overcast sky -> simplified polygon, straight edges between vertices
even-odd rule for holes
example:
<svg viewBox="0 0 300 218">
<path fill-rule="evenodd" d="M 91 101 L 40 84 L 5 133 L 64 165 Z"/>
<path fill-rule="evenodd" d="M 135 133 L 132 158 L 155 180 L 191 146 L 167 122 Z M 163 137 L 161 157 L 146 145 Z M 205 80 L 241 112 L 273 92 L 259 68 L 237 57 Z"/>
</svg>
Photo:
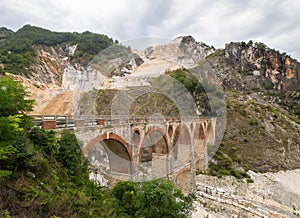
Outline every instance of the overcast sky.
<svg viewBox="0 0 300 218">
<path fill-rule="evenodd" d="M 227 43 L 233 41 L 260 41 L 275 49 L 285 52 L 300 60 L 300 1 L 295 0 L 206 0 L 103 0 L 21 0 L 0 0 L 0 26 L 5 26 L 15 31 L 27 23 L 57 31 L 74 31 L 81 32 L 87 30 L 94 32 L 106 34 L 120 42 L 136 38 L 153 36 L 169 38 L 174 38 L 181 35 L 192 35 L 199 41 L 221 48 Z"/>
</svg>

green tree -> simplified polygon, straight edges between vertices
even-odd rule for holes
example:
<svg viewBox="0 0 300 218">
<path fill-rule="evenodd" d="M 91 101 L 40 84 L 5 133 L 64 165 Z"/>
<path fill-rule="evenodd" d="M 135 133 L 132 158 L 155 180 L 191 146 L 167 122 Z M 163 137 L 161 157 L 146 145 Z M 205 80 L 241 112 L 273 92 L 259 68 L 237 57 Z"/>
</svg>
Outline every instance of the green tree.
<svg viewBox="0 0 300 218">
<path fill-rule="evenodd" d="M 67 168 L 69 175 L 76 176 L 79 178 L 86 178 L 87 176 L 86 164 L 84 160 L 82 155 L 82 151 L 80 147 L 80 145 L 74 133 L 71 132 L 67 130 L 63 130 L 59 142 L 58 158 L 57 158 L 60 163 L 62 163 L 65 168 Z"/>
<path fill-rule="evenodd" d="M 0 81 L 0 149 L 0 175 L 5 176 L 10 175 L 14 172 L 26 167 L 27 163 L 26 159 L 32 155 L 28 151 L 26 138 L 26 134 L 23 127 L 27 127 L 28 119 L 22 113 L 32 110 L 33 104 L 33 100 L 27 100 L 28 94 L 23 86 L 15 81 L 8 77 L 3 77 Z"/>
<path fill-rule="evenodd" d="M 10 167 L 9 168 L 7 162 L 8 164 L 9 159 L 13 156 L 16 151 L 16 148 L 12 145 L 14 144 L 12 140 L 17 132 L 18 132 L 14 126 L 14 123 L 11 123 L 9 119 L 5 117 L 0 117 L 0 177 L 3 176 L 7 176 L 12 174 L 12 171 Z"/>
<path fill-rule="evenodd" d="M 7 117 L 12 115 L 23 114 L 27 111 L 32 111 L 33 107 L 34 101 L 28 99 L 29 95 L 29 94 L 25 89 L 22 84 L 19 83 L 7 76 L 4 76 L 0 81 L 0 117 Z"/>
<path fill-rule="evenodd" d="M 133 217 L 136 211 L 136 204 L 135 206 L 136 201 L 134 200 L 136 192 L 137 192 L 138 188 L 138 184 L 134 182 L 130 181 L 123 181 L 119 182 L 113 187 L 112 192 L 113 195 L 117 200 L 119 204 L 119 209 L 117 212 L 119 216 L 123 216 L 123 218 L 126 214 L 132 217 Z"/>
<path fill-rule="evenodd" d="M 116 184 L 112 190 L 113 195 L 114 195 L 119 203 L 118 207 L 116 209 L 119 216 L 126 217 L 125 214 L 129 217 L 133 217 L 156 218 L 156 217 L 181 218 L 189 217 L 193 209 L 193 203 L 194 195 L 189 195 L 185 196 L 180 189 L 176 188 L 174 184 L 170 181 L 161 179 L 162 180 L 154 180 L 146 182 L 136 183 L 129 181 L 123 181 Z"/>
<path fill-rule="evenodd" d="M 182 218 L 189 217 L 192 211 L 193 207 L 192 203 L 194 198 L 192 195 L 185 196 L 180 189 L 176 188 L 172 182 L 168 180 L 153 180 L 153 181 L 142 183 L 140 189 L 137 191 L 135 199 L 136 199 L 136 206 L 137 210 L 135 216 L 136 217 L 154 218 L 155 217 Z"/>
<path fill-rule="evenodd" d="M 58 148 L 59 146 L 57 141 L 58 141 L 57 137 L 56 136 L 56 132 L 53 130 L 46 130 L 38 128 L 34 128 L 30 131 L 29 136 L 29 137 L 34 144 L 36 146 L 40 148 L 44 153 L 46 155 L 50 158 L 50 156 L 53 157 L 58 153 Z"/>
<path fill-rule="evenodd" d="M 28 147 L 26 138 L 26 134 L 24 130 L 20 125 L 22 124 L 23 115 L 16 115 L 14 116 L 4 117 L 0 117 L 0 175 L 10 175 L 14 172 L 18 171 L 27 167 L 28 163 L 27 159 L 32 155 L 28 150 Z"/>
</svg>

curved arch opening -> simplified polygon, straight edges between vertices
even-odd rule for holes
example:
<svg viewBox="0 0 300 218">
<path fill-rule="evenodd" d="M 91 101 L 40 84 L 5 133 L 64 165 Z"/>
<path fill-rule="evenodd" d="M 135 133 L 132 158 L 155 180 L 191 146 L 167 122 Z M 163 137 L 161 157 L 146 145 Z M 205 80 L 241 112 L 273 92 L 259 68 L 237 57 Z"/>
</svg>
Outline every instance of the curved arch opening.
<svg viewBox="0 0 300 218">
<path fill-rule="evenodd" d="M 171 137 L 172 137 L 173 133 L 173 128 L 171 124 L 168 128 L 168 136 Z"/>
<path fill-rule="evenodd" d="M 105 134 L 91 141 L 91 143 L 87 145 L 84 152 L 86 157 L 90 162 L 93 167 L 107 174 L 126 174 L 131 175 L 133 170 L 132 161 L 132 157 L 130 153 L 129 148 L 123 140 L 119 139 L 117 135 L 110 135 L 110 137 L 106 137 L 106 134 Z"/>
<path fill-rule="evenodd" d="M 186 125 L 182 125 L 180 133 L 179 142 L 180 144 L 184 144 L 189 145 L 191 144 L 191 141 L 190 132 L 187 126 Z"/>
<path fill-rule="evenodd" d="M 215 138 L 214 134 L 214 130 L 211 122 L 209 122 L 206 129 L 206 137 L 208 141 L 208 143 L 213 144 L 214 144 L 214 136 Z"/>
<path fill-rule="evenodd" d="M 195 147 L 194 145 L 195 153 L 195 163 L 196 167 L 198 170 L 202 170 L 205 169 L 205 164 L 206 166 L 205 160 L 206 162 L 205 156 L 206 150 L 205 152 L 206 146 L 204 127 L 203 128 L 204 124 L 202 123 L 198 123 L 196 126 L 197 128 L 194 133 L 195 136 L 194 137 Z"/>
<path fill-rule="evenodd" d="M 188 160 L 189 160 L 190 150 L 191 141 L 190 134 L 188 127 L 185 125 L 181 125 L 175 130 L 174 143 L 174 151 L 175 167 L 181 166 L 180 165 Z"/>
<path fill-rule="evenodd" d="M 160 130 L 150 130 L 146 135 L 145 140 L 143 144 L 143 147 L 152 147 L 152 152 L 154 153 L 163 154 L 167 154 L 168 152 L 168 144 L 164 133 Z"/>
<path fill-rule="evenodd" d="M 172 143 L 173 149 L 174 159 L 177 160 L 178 158 L 178 149 L 179 145 L 178 144 L 180 143 L 178 143 L 180 135 L 181 130 L 181 126 L 178 126 L 175 131 L 173 141 L 173 145 Z"/>
<path fill-rule="evenodd" d="M 157 177 L 165 176 L 167 173 L 167 164 L 168 157 L 167 159 L 168 153 L 168 145 L 166 137 L 162 130 L 158 129 L 149 129 L 142 144 L 140 151 L 140 160 L 141 164 L 140 167 L 143 168 L 146 173 L 151 175 Z"/>
<path fill-rule="evenodd" d="M 122 143 L 114 139 L 106 139 L 101 142 L 101 143 L 105 149 L 108 155 L 109 161 L 110 171 L 113 173 L 119 173 L 130 174 L 131 172 L 131 163 L 130 156 L 126 149 Z"/>
<path fill-rule="evenodd" d="M 133 131 L 132 142 L 133 140 L 133 145 L 137 147 L 139 144 L 141 139 L 140 132 L 140 131 L 136 129 Z"/>
<path fill-rule="evenodd" d="M 194 134 L 195 139 L 204 140 L 205 138 L 205 134 L 204 129 L 202 124 L 197 123 L 196 126 Z"/>
</svg>

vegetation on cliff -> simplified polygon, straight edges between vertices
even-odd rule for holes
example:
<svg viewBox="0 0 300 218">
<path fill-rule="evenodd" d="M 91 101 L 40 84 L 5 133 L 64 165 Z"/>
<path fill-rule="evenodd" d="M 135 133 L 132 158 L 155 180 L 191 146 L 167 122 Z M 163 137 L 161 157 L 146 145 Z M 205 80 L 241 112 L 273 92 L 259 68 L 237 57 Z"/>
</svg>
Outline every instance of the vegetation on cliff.
<svg viewBox="0 0 300 218">
<path fill-rule="evenodd" d="M 206 79 L 199 81 L 196 77 L 190 70 L 184 68 L 180 68 L 175 70 L 167 70 L 164 75 L 157 78 L 148 79 L 152 86 L 152 89 L 147 89 L 147 87 L 134 87 L 125 91 L 120 91 L 123 93 L 127 92 L 127 96 L 130 96 L 127 103 L 131 103 L 129 112 L 131 116 L 151 116 L 155 114 L 159 114 L 166 117 L 178 117 L 185 112 L 185 109 L 189 112 L 193 112 L 194 113 L 189 115 L 195 115 L 196 109 L 190 110 L 186 108 L 178 108 L 176 104 L 175 100 L 189 103 L 194 102 L 202 116 L 207 116 L 211 115 L 211 105 L 215 110 L 220 106 L 218 102 L 219 98 L 212 99 L 211 103 L 206 93 L 214 93 L 215 95 L 222 96 L 222 94 L 215 85 L 211 84 L 210 85 Z M 110 115 L 111 111 L 112 102 L 115 96 L 118 95 L 118 90 L 100 90 L 97 95 L 96 100 L 96 113 L 103 115 Z M 86 96 L 81 97 L 83 107 L 86 104 L 84 100 Z M 174 84 L 176 80 L 180 85 Z M 172 90 L 172 94 L 169 94 L 170 90 Z M 188 103 L 184 106 L 188 107 Z M 166 79 L 165 75 L 169 76 Z M 141 95 L 138 93 L 145 93 Z M 113 102 L 116 104 L 119 102 Z M 121 108 L 120 104 L 119 108 Z"/>
<path fill-rule="evenodd" d="M 206 58 L 212 69 L 219 74 L 222 79 L 227 107 L 227 121 L 225 134 L 218 152 L 211 162 L 212 170 L 213 174 L 220 176 L 230 173 L 231 168 L 257 171 L 264 172 L 294 169 L 299 167 L 299 146 L 300 122 L 297 110 L 299 109 L 299 99 L 296 98 L 299 94 L 299 83 L 296 76 L 300 73 L 299 63 L 292 59 L 288 56 L 272 49 L 260 43 L 252 43 L 251 41 L 247 43 L 231 43 L 223 50 L 219 50 Z M 228 159 L 231 164 L 225 164 Z"/>
<path fill-rule="evenodd" d="M 14 33 L 4 28 L 0 29 L 0 65 L 0 73 L 8 72 L 15 74 L 24 74 L 28 73 L 28 69 L 35 60 L 35 51 L 34 46 L 41 45 L 47 46 L 70 45 L 77 45 L 77 48 L 74 54 L 70 57 L 73 61 L 85 64 L 89 61 L 102 50 L 110 46 L 114 43 L 112 39 L 107 36 L 93 33 L 87 31 L 82 33 L 59 32 L 55 32 L 45 29 L 28 25 L 26 25 Z"/>
</svg>

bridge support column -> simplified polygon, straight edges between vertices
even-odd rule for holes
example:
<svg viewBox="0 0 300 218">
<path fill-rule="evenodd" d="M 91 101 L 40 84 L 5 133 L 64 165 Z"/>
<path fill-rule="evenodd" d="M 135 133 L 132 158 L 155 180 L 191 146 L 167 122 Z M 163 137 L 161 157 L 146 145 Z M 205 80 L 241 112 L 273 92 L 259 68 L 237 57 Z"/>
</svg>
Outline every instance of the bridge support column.
<svg viewBox="0 0 300 218">
<path fill-rule="evenodd" d="M 207 168 L 207 148 L 205 140 L 201 139 L 196 139 L 195 142 L 195 155 L 196 153 L 195 164 L 196 170 L 205 171 Z"/>
<path fill-rule="evenodd" d="M 196 189 L 196 170 L 195 161 L 196 163 L 195 156 L 195 146 L 194 142 L 192 142 L 190 148 L 190 162 L 191 178 L 191 192 L 194 193 L 195 193 Z"/>
<path fill-rule="evenodd" d="M 168 178 L 172 178 L 173 177 L 174 161 L 173 148 L 172 151 L 171 149 L 167 155 L 167 164 L 168 162 L 167 168 Z"/>
</svg>

